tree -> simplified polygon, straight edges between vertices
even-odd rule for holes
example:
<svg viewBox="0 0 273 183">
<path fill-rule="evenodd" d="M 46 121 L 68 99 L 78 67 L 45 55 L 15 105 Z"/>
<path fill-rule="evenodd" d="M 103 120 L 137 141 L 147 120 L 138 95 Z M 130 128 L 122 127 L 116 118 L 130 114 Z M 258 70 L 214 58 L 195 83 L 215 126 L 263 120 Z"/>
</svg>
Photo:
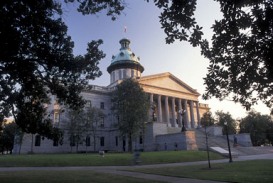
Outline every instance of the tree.
<svg viewBox="0 0 273 183">
<path fill-rule="evenodd" d="M 201 125 L 204 126 L 211 126 L 215 124 L 215 120 L 214 117 L 213 117 L 211 112 L 209 111 L 205 113 L 204 113 L 202 117 L 201 118 Z"/>
<path fill-rule="evenodd" d="M 68 135 L 68 139 L 70 143 L 71 151 L 74 146 L 76 146 L 76 152 L 78 152 L 79 145 L 83 143 L 85 139 L 85 133 L 86 131 L 85 126 L 86 122 L 85 120 L 83 108 L 78 110 L 69 110 L 67 114 L 68 120 L 69 121 L 65 121 L 66 125 L 66 131 Z"/>
<path fill-rule="evenodd" d="M 129 151 L 132 151 L 132 141 L 138 134 L 144 130 L 145 126 L 145 121 L 147 121 L 148 115 L 148 110 L 150 107 L 150 105 L 148 97 L 139 84 L 136 80 L 132 79 L 125 79 L 121 84 L 117 85 L 117 89 L 112 93 L 112 97 L 113 111 L 118 119 L 117 126 L 120 132 L 120 135 L 128 137 L 128 147 Z"/>
<path fill-rule="evenodd" d="M 99 109 L 95 107 L 89 107 L 85 112 L 85 118 L 86 120 L 85 125 L 84 129 L 85 128 L 87 132 L 86 137 L 92 137 L 93 143 L 93 150 L 96 151 L 96 144 L 98 136 L 98 131 L 101 126 L 102 128 L 104 124 L 103 122 L 105 115 L 102 110 Z M 86 148 L 87 146 L 87 141 L 86 143 Z"/>
<path fill-rule="evenodd" d="M 241 123 L 240 124 L 240 133 L 250 133 L 251 138 L 253 145 L 258 146 L 263 145 L 267 143 L 269 143 L 273 144 L 273 137 L 272 139 L 273 133 L 273 122 L 270 116 L 268 115 L 262 115 L 259 113 L 254 111 L 250 111 L 246 117 L 242 119 Z"/>
<path fill-rule="evenodd" d="M 67 116 L 68 117 L 66 123 L 66 131 L 68 135 L 68 139 L 70 143 L 71 151 L 74 145 L 75 147 L 76 145 L 76 150 L 78 153 L 79 145 L 81 144 L 85 144 L 87 150 L 88 143 L 90 145 L 91 145 L 91 141 L 87 138 L 92 138 L 93 142 L 93 149 L 95 152 L 96 148 L 96 143 L 98 136 L 98 132 L 99 128 L 103 125 L 102 121 L 105 116 L 105 114 L 99 109 L 95 107 L 87 107 L 86 109 L 74 110 L 69 110 Z"/>
<path fill-rule="evenodd" d="M 3 127 L 3 131 L 1 132 L 0 133 L 0 152 L 2 153 L 7 152 L 12 153 L 12 151 L 14 143 L 14 139 L 16 132 L 17 131 L 19 130 L 17 125 L 13 122 L 11 123 L 4 123 Z"/>
<path fill-rule="evenodd" d="M 216 114 L 216 119 L 218 119 L 217 125 L 218 124 L 219 126 L 223 126 L 223 134 L 226 134 L 226 129 L 225 131 L 226 126 L 225 123 L 227 123 L 228 130 L 228 134 L 236 134 L 236 129 L 237 125 L 235 120 L 232 118 L 231 114 L 227 112 L 227 113 L 222 112 L 224 111 L 216 111 L 215 116 Z"/>
<path fill-rule="evenodd" d="M 0 121 L 11 112 L 14 117 L 16 123 L 21 127 L 24 132 L 31 133 L 38 133 L 44 136 L 52 139 L 59 136 L 58 129 L 53 127 L 50 120 L 45 113 L 46 111 L 44 104 L 49 102 L 49 95 L 56 95 L 60 104 L 66 104 L 72 109 L 76 109 L 83 106 L 84 102 L 82 98 L 79 94 L 89 80 L 100 76 L 101 72 L 98 67 L 98 63 L 105 55 L 97 48 L 102 44 L 102 40 L 88 42 L 87 53 L 83 56 L 74 56 L 72 52 L 74 45 L 67 33 L 67 28 L 62 19 L 62 13 L 61 4 L 53 0 L 31 1 L 29 0 L 15 1 L 4 0 L 0 2 L 0 37 L 0 103 Z"/>
</svg>

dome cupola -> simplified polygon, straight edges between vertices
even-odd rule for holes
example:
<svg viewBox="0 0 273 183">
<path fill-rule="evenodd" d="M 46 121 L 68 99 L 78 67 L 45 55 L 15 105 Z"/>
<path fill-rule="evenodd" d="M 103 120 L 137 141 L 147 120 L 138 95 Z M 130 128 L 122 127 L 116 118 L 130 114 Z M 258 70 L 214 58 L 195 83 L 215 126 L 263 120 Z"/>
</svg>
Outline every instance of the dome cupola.
<svg viewBox="0 0 273 183">
<path fill-rule="evenodd" d="M 135 55 L 136 54 L 131 51 L 130 47 L 130 40 L 126 38 L 124 38 L 120 40 L 121 47 L 119 53 L 114 56 L 112 56 L 111 64 L 110 65 L 107 69 L 108 72 L 111 76 L 111 83 L 112 83 L 118 80 L 135 77 L 140 77 L 142 72 L 144 71 L 144 67 L 139 63 L 140 58 Z"/>
</svg>

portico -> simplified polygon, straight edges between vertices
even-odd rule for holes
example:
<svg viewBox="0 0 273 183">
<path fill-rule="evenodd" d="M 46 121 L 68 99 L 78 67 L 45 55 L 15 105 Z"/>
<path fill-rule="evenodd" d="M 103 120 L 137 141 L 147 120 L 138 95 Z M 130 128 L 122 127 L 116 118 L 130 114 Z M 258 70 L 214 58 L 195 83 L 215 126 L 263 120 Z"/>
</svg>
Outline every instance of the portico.
<svg viewBox="0 0 273 183">
<path fill-rule="evenodd" d="M 151 108 L 150 111 L 149 121 L 153 121 L 159 123 L 165 123 L 169 127 L 182 127 L 182 120 L 184 120 L 185 127 L 189 129 L 198 127 L 200 124 L 200 116 L 199 105 L 198 101 L 194 101 L 181 98 L 177 98 L 169 96 L 159 95 L 160 94 L 149 93 L 150 97 L 150 102 L 155 105 L 155 108 Z M 177 112 L 180 110 L 185 110 L 183 117 Z M 156 117 L 155 119 L 153 115 L 157 116 Z"/>
<path fill-rule="evenodd" d="M 183 82 L 168 72 L 160 74 L 145 76 L 139 79 L 139 82 L 143 88 L 145 92 L 149 94 L 150 98 L 150 102 L 154 107 L 150 109 L 149 116 L 149 121 L 153 121 L 155 123 L 166 123 L 167 127 L 178 128 L 182 128 L 182 120 L 184 120 L 185 128 L 190 129 L 197 128 L 200 124 L 200 113 L 202 114 L 208 110 L 208 107 L 205 111 L 203 106 L 200 112 L 200 105 L 198 101 L 199 93 Z M 182 117 L 179 113 L 179 110 L 186 110 Z"/>
</svg>

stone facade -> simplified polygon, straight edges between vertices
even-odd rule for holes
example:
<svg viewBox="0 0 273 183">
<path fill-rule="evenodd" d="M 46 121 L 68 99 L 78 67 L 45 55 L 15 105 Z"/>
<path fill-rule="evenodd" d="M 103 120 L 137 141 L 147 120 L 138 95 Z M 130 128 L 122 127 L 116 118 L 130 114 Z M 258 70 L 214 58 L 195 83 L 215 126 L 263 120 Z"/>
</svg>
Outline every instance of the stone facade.
<svg viewBox="0 0 273 183">
<path fill-rule="evenodd" d="M 71 136 L 68 132 L 69 119 L 67 116 L 67 108 L 57 105 L 56 100 L 53 95 L 51 103 L 47 105 L 48 111 L 52 118 L 54 125 L 58 127 L 64 131 L 64 136 L 62 145 L 58 144 L 51 140 L 41 137 L 38 135 L 24 134 L 22 145 L 16 144 L 14 148 L 15 153 L 21 152 L 22 153 L 54 153 L 96 151 L 104 150 L 121 152 L 122 151 L 127 151 L 128 142 L 126 137 L 120 137 L 118 129 L 114 126 L 118 119 L 112 114 L 111 107 L 111 103 L 110 92 L 114 90 L 116 85 L 126 78 L 135 78 L 139 83 L 143 89 L 150 97 L 151 108 L 149 112 L 149 119 L 146 123 L 146 128 L 144 134 L 140 134 L 133 144 L 133 147 L 147 151 L 164 150 L 192 150 L 197 149 L 194 131 L 190 131 L 200 126 L 200 119 L 203 114 L 209 110 L 208 104 L 199 104 L 198 98 L 200 94 L 194 89 L 170 73 L 164 73 L 146 76 L 141 77 L 141 73 L 144 71 L 144 67 L 140 64 L 139 60 L 129 47 L 130 42 L 127 38 L 120 41 L 121 46 L 120 51 L 117 55 L 113 57 L 110 65 L 107 69 L 110 75 L 110 83 L 107 87 L 90 85 L 87 90 L 83 91 L 81 95 L 87 102 L 85 107 L 95 107 L 103 111 L 104 116 L 100 123 L 96 129 L 96 137 L 94 142 L 93 138 L 83 141 L 76 145 L 71 143 Z M 183 125 L 188 131 L 181 133 Z"/>
</svg>

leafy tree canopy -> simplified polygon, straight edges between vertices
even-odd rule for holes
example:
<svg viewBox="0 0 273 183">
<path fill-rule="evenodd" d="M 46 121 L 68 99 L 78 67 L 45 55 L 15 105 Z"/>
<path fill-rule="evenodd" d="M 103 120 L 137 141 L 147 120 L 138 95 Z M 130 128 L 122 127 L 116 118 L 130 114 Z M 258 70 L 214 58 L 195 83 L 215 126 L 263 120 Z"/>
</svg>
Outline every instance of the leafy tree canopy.
<svg viewBox="0 0 273 183">
<path fill-rule="evenodd" d="M 49 102 L 49 93 L 57 96 L 60 104 L 65 104 L 74 109 L 85 104 L 79 94 L 80 92 L 87 83 L 88 79 L 93 79 L 100 76 L 101 72 L 98 67 L 98 63 L 105 55 L 97 48 L 102 44 L 102 40 L 95 41 L 91 41 L 88 45 L 86 54 L 82 56 L 74 56 L 72 52 L 74 46 L 70 36 L 67 35 L 67 28 L 61 18 L 62 12 L 61 6 L 57 1 L 51 0 L 32 1 L 30 0 L 19 1 L 1 0 L 0 5 L 0 43 L 0 110 L 1 118 L 8 115 L 11 110 L 16 122 L 24 131 L 31 133 L 39 133 L 47 137 L 52 138 L 52 131 L 55 131 L 45 114 L 46 110 L 44 104 Z"/>
<path fill-rule="evenodd" d="M 217 124 L 224 127 L 223 130 L 223 134 L 226 134 L 226 123 L 228 128 L 228 133 L 231 134 L 236 134 L 237 131 L 236 130 L 237 125 L 235 119 L 232 118 L 231 114 L 227 112 L 228 113 L 226 113 L 222 111 L 216 111 L 215 113 L 216 117 L 218 120 Z"/>
<path fill-rule="evenodd" d="M 13 148 L 14 142 L 14 138 L 16 134 L 16 131 L 18 131 L 18 126 L 13 122 L 9 123 L 4 123 L 2 132 L 0 129 L 0 152 L 3 153 L 5 151 L 11 153 Z"/>
<path fill-rule="evenodd" d="M 211 126 L 215 124 L 215 120 L 211 112 L 209 111 L 205 113 L 204 113 L 202 117 L 201 118 L 201 125 L 204 126 Z"/>
<path fill-rule="evenodd" d="M 117 126 L 122 136 L 127 136 L 129 139 L 129 151 L 133 150 L 132 149 L 132 142 L 133 138 L 137 136 L 141 132 L 144 130 L 148 115 L 148 110 L 150 106 L 149 100 L 147 94 L 143 90 L 137 81 L 133 79 L 125 79 L 122 83 L 118 85 L 116 90 L 112 94 L 112 98 L 113 110 L 118 119 Z"/>
<path fill-rule="evenodd" d="M 246 117 L 242 119 L 241 123 L 240 124 L 240 133 L 250 133 L 251 138 L 253 145 L 263 145 L 267 143 L 269 143 L 273 144 L 273 122 L 272 118 L 268 115 L 262 115 L 259 113 L 254 111 L 250 111 Z"/>
</svg>

